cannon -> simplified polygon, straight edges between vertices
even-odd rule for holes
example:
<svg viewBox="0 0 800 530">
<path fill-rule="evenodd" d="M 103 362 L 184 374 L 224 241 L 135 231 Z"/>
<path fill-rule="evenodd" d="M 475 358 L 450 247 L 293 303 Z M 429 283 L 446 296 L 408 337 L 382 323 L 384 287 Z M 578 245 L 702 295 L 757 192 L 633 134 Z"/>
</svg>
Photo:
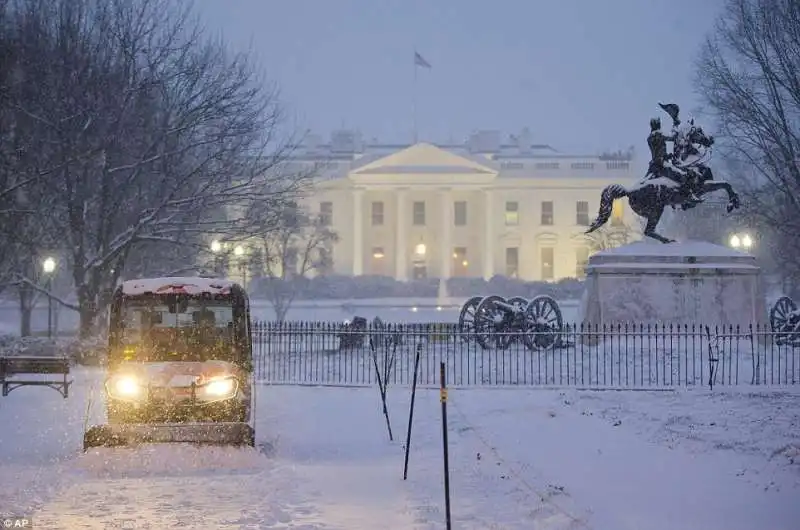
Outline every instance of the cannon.
<svg viewBox="0 0 800 530">
<path fill-rule="evenodd" d="M 777 300 L 770 312 L 770 323 L 771 329 L 774 334 L 776 344 L 781 345 L 800 346 L 800 311 L 796 303 L 789 296 L 783 296 Z"/>
<path fill-rule="evenodd" d="M 563 329 L 563 318 L 557 302 L 550 296 L 540 295 L 529 301 L 521 297 L 513 297 L 506 299 L 496 294 L 485 297 L 475 296 L 466 301 L 462 307 L 459 317 L 459 330 L 463 340 L 475 340 L 484 350 L 494 346 L 500 349 L 506 349 L 516 341 L 521 339 L 526 348 L 533 350 L 541 350 L 561 345 L 561 333 Z"/>
<path fill-rule="evenodd" d="M 339 350 L 345 350 L 363 347 L 367 332 L 367 318 L 356 316 L 351 320 L 346 320 L 344 323 L 338 336 L 339 340 Z"/>
</svg>

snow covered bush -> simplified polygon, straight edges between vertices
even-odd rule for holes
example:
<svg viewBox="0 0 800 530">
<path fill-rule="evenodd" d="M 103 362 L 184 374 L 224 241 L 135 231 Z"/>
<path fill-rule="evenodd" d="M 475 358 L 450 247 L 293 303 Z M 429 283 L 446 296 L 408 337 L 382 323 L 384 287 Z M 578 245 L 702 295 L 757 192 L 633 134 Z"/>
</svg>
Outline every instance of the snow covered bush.
<svg viewBox="0 0 800 530">
<path fill-rule="evenodd" d="M 21 337 L 2 336 L 0 340 L 0 356 L 16 356 L 57 357 L 64 356 L 69 358 L 75 364 L 89 366 L 98 366 L 105 363 L 107 349 L 107 343 L 104 337 L 97 336 L 85 339 L 71 338 L 61 338 L 53 340 L 42 337 Z"/>
<path fill-rule="evenodd" d="M 439 290 L 439 278 L 429 278 L 417 280 L 399 281 L 387 276 L 368 275 L 355 277 L 340 275 L 325 275 L 312 278 L 296 278 L 292 287 L 297 293 L 296 300 L 323 300 L 398 298 L 436 298 Z M 498 294 L 505 297 L 520 296 L 530 299 L 538 295 L 549 295 L 558 300 L 579 299 L 583 291 L 583 281 L 576 279 L 566 279 L 555 282 L 529 282 L 497 275 L 489 281 L 480 278 L 452 278 L 447 281 L 447 288 L 449 296 L 457 297 L 484 296 L 491 294 Z M 273 279 L 263 278 L 251 281 L 250 292 L 253 298 L 263 298 L 267 294 L 268 281 L 278 281 Z"/>
</svg>

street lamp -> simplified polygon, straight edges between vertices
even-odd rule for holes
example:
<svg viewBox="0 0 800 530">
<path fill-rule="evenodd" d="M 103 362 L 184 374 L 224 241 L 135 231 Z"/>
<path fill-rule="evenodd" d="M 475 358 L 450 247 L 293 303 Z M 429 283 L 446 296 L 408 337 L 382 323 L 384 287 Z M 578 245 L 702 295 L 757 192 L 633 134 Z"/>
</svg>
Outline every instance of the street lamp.
<svg viewBox="0 0 800 530">
<path fill-rule="evenodd" d="M 247 281 L 247 264 L 245 258 L 244 260 L 245 249 L 242 245 L 238 245 L 234 247 L 234 254 L 239 260 L 238 266 L 241 274 L 242 275 L 243 285 L 246 289 Z"/>
<path fill-rule="evenodd" d="M 213 255 L 213 261 L 215 274 L 222 276 L 222 260 L 221 251 L 223 250 L 223 246 L 221 242 L 217 240 L 213 240 L 210 245 L 210 249 Z"/>
<path fill-rule="evenodd" d="M 48 339 L 52 339 L 52 323 L 53 309 L 51 292 L 52 284 L 52 277 L 56 267 L 56 263 L 55 259 L 51 257 L 47 257 L 42 263 L 42 266 L 46 281 L 45 285 L 45 289 L 47 293 L 48 301 Z"/>
<path fill-rule="evenodd" d="M 732 248 L 737 249 L 743 249 L 748 252 L 753 245 L 753 240 L 751 236 L 746 233 L 741 234 L 735 234 L 731 236 L 729 240 L 729 244 Z"/>
</svg>

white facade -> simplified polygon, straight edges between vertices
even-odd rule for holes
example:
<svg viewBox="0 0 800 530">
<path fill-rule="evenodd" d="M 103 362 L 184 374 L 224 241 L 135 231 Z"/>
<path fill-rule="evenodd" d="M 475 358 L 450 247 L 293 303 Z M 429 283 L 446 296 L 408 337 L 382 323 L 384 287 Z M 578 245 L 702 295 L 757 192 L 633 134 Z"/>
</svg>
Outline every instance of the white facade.
<svg viewBox="0 0 800 530">
<path fill-rule="evenodd" d="M 627 185 L 636 180 L 629 155 L 603 156 L 564 156 L 545 146 L 529 146 L 528 150 L 498 145 L 494 151 L 481 153 L 458 146 L 438 146 L 422 142 L 411 146 L 385 146 L 382 153 L 336 152 L 318 147 L 298 155 L 295 164 L 313 164 L 320 169 L 313 192 L 304 199 L 311 212 L 325 215 L 340 238 L 333 250 L 334 273 L 348 275 L 382 275 L 404 280 L 422 276 L 444 278 L 461 276 L 490 278 L 495 275 L 506 275 L 528 280 L 556 280 L 579 275 L 591 249 L 583 233 L 597 214 L 602 188 L 612 183 Z M 611 224 L 637 226 L 624 199 L 616 203 Z"/>
</svg>

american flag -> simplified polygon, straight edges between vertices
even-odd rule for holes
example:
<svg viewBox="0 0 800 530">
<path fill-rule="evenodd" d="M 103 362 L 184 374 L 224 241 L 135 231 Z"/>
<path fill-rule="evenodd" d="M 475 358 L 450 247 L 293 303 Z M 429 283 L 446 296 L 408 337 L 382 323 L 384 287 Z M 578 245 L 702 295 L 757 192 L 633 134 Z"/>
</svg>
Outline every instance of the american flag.
<svg viewBox="0 0 800 530">
<path fill-rule="evenodd" d="M 417 52 L 415 50 L 414 58 L 414 62 L 416 66 L 420 66 L 428 69 L 432 68 L 430 64 Z"/>
</svg>

